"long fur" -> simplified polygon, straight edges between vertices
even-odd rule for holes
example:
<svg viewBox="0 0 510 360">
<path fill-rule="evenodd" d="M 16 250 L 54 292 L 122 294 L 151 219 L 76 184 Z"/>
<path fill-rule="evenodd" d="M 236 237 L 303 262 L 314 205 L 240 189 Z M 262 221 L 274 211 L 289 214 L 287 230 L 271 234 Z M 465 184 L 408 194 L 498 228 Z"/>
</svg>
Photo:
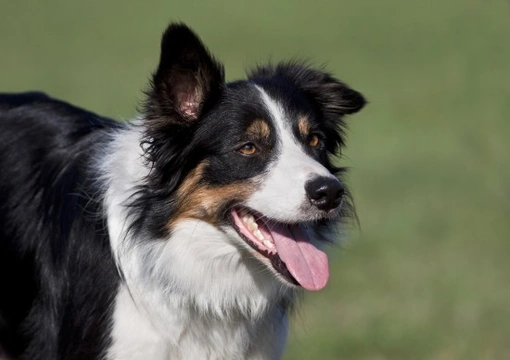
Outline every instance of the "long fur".
<svg viewBox="0 0 510 360">
<path fill-rule="evenodd" d="M 163 35 L 159 65 L 152 77 L 141 116 L 131 123 L 119 123 L 38 93 L 0 94 L 0 358 L 12 359 L 278 359 L 283 352 L 287 333 L 287 313 L 300 286 L 275 251 L 259 243 L 236 224 L 236 215 L 249 212 L 260 226 L 276 232 L 275 228 L 303 229 L 313 247 L 321 248 L 335 237 L 336 226 L 349 215 L 349 195 L 339 176 L 345 171 L 334 164 L 332 158 L 345 143 L 345 116 L 359 111 L 365 103 L 362 95 L 326 73 L 302 63 L 291 62 L 258 67 L 244 80 L 225 84 L 223 66 L 212 57 L 196 35 L 183 24 L 171 24 Z"/>
</svg>

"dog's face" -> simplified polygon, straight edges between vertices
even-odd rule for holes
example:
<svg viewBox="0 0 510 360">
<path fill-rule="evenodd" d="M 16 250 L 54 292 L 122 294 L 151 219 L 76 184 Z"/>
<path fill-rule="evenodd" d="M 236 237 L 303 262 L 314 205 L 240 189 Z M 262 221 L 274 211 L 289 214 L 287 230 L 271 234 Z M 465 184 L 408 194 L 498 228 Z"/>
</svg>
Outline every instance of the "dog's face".
<svg viewBox="0 0 510 360">
<path fill-rule="evenodd" d="M 247 81 L 224 83 L 223 67 L 212 58 L 198 38 L 185 26 L 171 25 L 163 37 L 160 64 L 154 76 L 145 109 L 146 125 L 146 154 L 152 167 L 146 187 L 146 195 L 159 200 L 158 205 L 148 209 L 143 225 L 160 237 L 168 236 L 181 223 L 192 219 L 209 224 L 225 233 L 230 245 L 246 259 L 256 257 L 286 284 L 300 286 L 310 290 L 319 290 L 325 286 L 329 275 L 327 256 L 320 249 L 334 223 L 343 218 L 349 206 L 348 192 L 337 176 L 341 170 L 332 164 L 330 158 L 344 144 L 342 116 L 359 111 L 366 102 L 360 94 L 326 74 L 298 63 L 290 63 L 258 68 L 250 74 Z"/>
</svg>

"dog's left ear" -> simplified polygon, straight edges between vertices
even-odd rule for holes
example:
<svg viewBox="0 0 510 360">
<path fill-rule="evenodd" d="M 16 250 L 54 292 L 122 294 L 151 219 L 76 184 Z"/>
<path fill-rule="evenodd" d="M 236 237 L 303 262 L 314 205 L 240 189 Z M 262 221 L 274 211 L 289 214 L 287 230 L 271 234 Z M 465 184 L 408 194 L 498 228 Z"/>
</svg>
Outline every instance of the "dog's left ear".
<svg viewBox="0 0 510 360">
<path fill-rule="evenodd" d="M 161 44 L 160 62 L 151 82 L 151 89 L 147 92 L 148 99 L 145 105 L 145 115 L 148 120 L 152 120 L 185 126 L 189 125 L 199 118 L 209 103 L 213 102 L 218 96 L 221 88 L 224 83 L 224 73 L 223 66 L 213 58 L 196 34 L 189 28 L 182 24 L 171 24 L 164 33 Z"/>
</svg>

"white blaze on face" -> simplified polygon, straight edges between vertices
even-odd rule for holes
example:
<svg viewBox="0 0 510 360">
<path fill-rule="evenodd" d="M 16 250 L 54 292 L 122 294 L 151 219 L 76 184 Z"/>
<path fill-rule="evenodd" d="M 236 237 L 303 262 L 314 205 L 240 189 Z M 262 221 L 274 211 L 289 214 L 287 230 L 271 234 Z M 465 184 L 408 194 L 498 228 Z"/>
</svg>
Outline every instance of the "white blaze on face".
<svg viewBox="0 0 510 360">
<path fill-rule="evenodd" d="M 272 117 L 272 121 L 275 125 L 277 139 L 277 155 L 274 161 L 269 165 L 268 172 L 262 183 L 262 187 L 248 199 L 246 205 L 270 218 L 284 222 L 296 222 L 310 220 L 310 216 L 302 210 L 309 202 L 305 191 L 305 183 L 309 180 L 319 176 L 335 178 L 325 167 L 305 153 L 298 139 L 294 136 L 290 119 L 287 119 L 283 108 L 276 100 L 271 98 L 261 87 L 256 86 L 265 105 Z"/>
</svg>

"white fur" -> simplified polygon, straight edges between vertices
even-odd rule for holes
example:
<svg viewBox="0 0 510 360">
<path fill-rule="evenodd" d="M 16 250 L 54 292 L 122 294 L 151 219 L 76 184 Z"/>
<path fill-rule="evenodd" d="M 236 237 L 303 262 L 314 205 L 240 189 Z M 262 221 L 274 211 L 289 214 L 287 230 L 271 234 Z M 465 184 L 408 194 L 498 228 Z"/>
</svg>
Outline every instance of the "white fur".
<svg viewBox="0 0 510 360">
<path fill-rule="evenodd" d="M 245 248 L 245 244 L 231 228 L 219 229 L 199 220 L 189 220 L 178 223 L 170 239 L 136 239 L 126 231 L 131 221 L 125 205 L 136 185 L 140 184 L 149 171 L 143 160 L 140 144 L 141 135 L 136 126 L 115 135 L 110 149 L 102 164 L 107 188 L 105 199 L 111 245 L 123 282 L 116 299 L 112 335 L 113 342 L 108 354 L 109 360 L 153 359 L 275 359 L 281 357 L 287 333 L 287 320 L 284 311 L 278 304 L 281 299 L 291 296 L 291 290 L 281 282 Z"/>
<path fill-rule="evenodd" d="M 320 176 L 335 178 L 332 174 L 321 164 L 305 153 L 292 132 L 289 121 L 282 107 L 276 100 L 271 98 L 261 87 L 256 86 L 266 107 L 271 115 L 276 126 L 277 136 L 279 143 L 280 153 L 270 168 L 268 176 L 264 179 L 261 189 L 253 193 L 247 202 L 247 206 L 271 218 L 285 222 L 310 221 L 310 207 L 305 190 L 305 183 L 312 178 Z"/>
</svg>

